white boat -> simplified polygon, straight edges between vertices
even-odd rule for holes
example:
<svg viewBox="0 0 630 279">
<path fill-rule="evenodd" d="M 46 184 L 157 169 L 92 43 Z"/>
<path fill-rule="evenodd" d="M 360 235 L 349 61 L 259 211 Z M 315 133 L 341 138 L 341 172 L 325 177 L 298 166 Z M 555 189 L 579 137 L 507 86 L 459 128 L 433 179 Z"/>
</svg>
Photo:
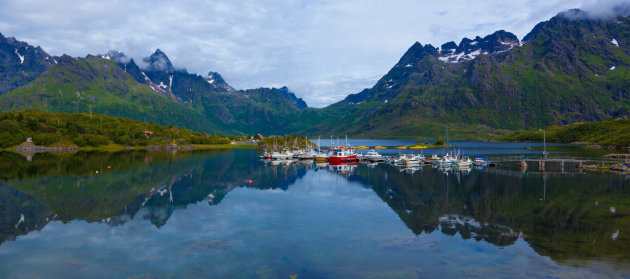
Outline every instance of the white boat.
<svg viewBox="0 0 630 279">
<path fill-rule="evenodd" d="M 457 166 L 461 168 L 471 168 L 473 163 L 473 162 L 469 157 L 465 156 L 462 159 L 457 162 Z"/>
<path fill-rule="evenodd" d="M 318 153 L 311 149 L 307 150 L 307 151 L 300 154 L 298 154 L 298 159 L 303 160 L 316 159 Z"/>
<path fill-rule="evenodd" d="M 369 151 L 364 155 L 362 156 L 363 158 L 372 161 L 380 161 L 384 160 L 382 155 L 379 154 L 373 149 Z"/>
<path fill-rule="evenodd" d="M 281 152 L 275 151 L 274 150 L 271 154 L 271 158 L 274 160 L 283 160 L 292 159 L 294 158 L 294 154 L 287 149 L 286 149 Z"/>
<path fill-rule="evenodd" d="M 478 157 L 474 159 L 473 164 L 473 165 L 478 166 L 484 166 L 488 165 L 488 160 L 482 157 Z"/>
<path fill-rule="evenodd" d="M 394 159 L 393 159 L 392 163 L 395 165 L 403 165 L 405 164 L 405 160 L 411 155 L 405 154 L 401 154 L 398 158 Z"/>
<path fill-rule="evenodd" d="M 422 155 L 408 155 L 410 156 L 406 156 L 403 160 L 404 160 L 404 165 L 407 166 L 418 166 L 424 161 L 425 157 Z"/>
<path fill-rule="evenodd" d="M 304 150 L 300 149 L 295 149 L 290 152 L 294 155 L 294 158 L 298 158 L 304 154 L 305 152 Z"/>
</svg>

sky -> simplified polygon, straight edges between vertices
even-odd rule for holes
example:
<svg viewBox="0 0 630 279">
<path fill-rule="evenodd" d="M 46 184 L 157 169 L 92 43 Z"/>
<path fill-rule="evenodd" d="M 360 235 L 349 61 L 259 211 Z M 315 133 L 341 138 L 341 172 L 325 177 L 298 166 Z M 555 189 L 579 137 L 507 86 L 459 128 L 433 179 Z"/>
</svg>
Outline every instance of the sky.
<svg viewBox="0 0 630 279">
<path fill-rule="evenodd" d="M 212 1 L 120 0 L 47 1 L 29 0 L 0 0 L 0 33 L 41 47 L 51 55 L 67 54 L 81 57 L 90 54 L 101 54 L 115 49 L 139 60 L 149 55 L 159 48 L 168 55 L 175 67 L 205 76 L 210 71 L 219 72 L 229 84 L 238 89 L 287 86 L 312 107 L 322 107 L 341 100 L 348 95 L 373 86 L 399 59 L 414 42 L 438 46 L 449 41 L 459 42 L 463 37 L 485 36 L 497 30 L 505 30 L 516 34 L 521 39 L 538 23 L 568 9 L 602 10 L 629 0 L 542 0 L 520 1 L 490 0 L 450 0 L 436 1 L 402 0 L 355 0 L 333 1 L 299 0 L 216 0 Z"/>
</svg>

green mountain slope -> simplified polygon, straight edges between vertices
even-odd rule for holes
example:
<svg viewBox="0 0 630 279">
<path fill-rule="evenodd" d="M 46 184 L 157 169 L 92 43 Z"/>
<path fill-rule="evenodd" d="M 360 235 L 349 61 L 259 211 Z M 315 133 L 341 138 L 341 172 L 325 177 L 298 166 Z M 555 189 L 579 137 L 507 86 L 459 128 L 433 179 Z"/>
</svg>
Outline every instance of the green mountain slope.
<svg viewBox="0 0 630 279">
<path fill-rule="evenodd" d="M 480 48 L 465 38 L 455 50 L 454 43 L 443 44 L 440 50 L 430 45 L 414 44 L 399 61 L 373 88 L 349 96 L 344 100 L 322 110 L 330 112 L 344 111 L 341 117 L 333 118 L 305 130 L 312 135 L 328 131 L 356 136 L 380 137 L 441 136 L 447 124 L 455 137 L 486 137 L 496 131 L 504 129 L 540 128 L 553 124 L 564 124 L 579 121 L 597 121 L 628 114 L 630 107 L 630 17 L 619 17 L 614 19 L 592 20 L 583 11 L 571 10 L 540 24 L 521 43 L 500 31 L 477 41 L 481 43 L 494 39 L 496 44 Z M 510 46 L 507 50 L 494 47 L 496 45 Z"/>
<path fill-rule="evenodd" d="M 137 82 L 112 61 L 91 56 L 77 59 L 68 56 L 64 56 L 59 59 L 59 63 L 26 85 L 0 96 L 0 110 L 4 111 L 32 109 L 54 112 L 66 112 L 70 113 L 81 112 L 86 113 L 90 112 L 114 116 L 127 117 L 137 120 L 166 125 L 170 124 L 199 131 L 214 132 L 226 132 L 216 119 L 207 118 L 197 112 L 154 92 L 147 86 Z"/>
</svg>

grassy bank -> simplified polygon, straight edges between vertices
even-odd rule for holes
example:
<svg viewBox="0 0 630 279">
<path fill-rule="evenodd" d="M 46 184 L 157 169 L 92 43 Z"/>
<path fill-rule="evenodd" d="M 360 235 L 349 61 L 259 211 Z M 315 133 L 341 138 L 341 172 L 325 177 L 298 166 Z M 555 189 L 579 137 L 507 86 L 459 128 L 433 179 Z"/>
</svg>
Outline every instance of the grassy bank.
<svg viewBox="0 0 630 279">
<path fill-rule="evenodd" d="M 545 129 L 546 137 L 546 142 L 567 143 L 578 143 L 593 144 L 601 146 L 610 146 L 619 148 L 626 147 L 630 147 L 630 120 L 623 118 L 597 122 L 579 122 L 564 126 L 550 126 Z M 543 142 L 543 131 L 531 130 L 520 130 L 503 136 L 495 137 L 494 140 L 501 141 L 518 141 Z"/>
<path fill-rule="evenodd" d="M 227 146 L 232 140 L 227 136 L 209 134 L 171 126 L 165 126 L 137 121 L 128 118 L 112 117 L 103 115 L 79 113 L 56 113 L 36 111 L 16 111 L 12 112 L 0 112 L 0 149 L 11 149 L 31 138 L 34 145 L 41 146 L 76 146 L 83 150 L 93 150 L 114 151 L 128 149 L 143 149 L 150 145 L 163 144 L 192 145 L 199 145 L 203 148 L 215 148 L 219 146 Z"/>
</svg>

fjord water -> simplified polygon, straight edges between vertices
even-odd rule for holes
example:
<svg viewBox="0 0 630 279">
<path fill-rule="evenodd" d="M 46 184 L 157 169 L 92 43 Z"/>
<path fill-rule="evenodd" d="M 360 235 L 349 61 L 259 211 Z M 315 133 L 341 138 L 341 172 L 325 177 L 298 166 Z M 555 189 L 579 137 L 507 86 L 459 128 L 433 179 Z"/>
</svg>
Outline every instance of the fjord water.
<svg viewBox="0 0 630 279">
<path fill-rule="evenodd" d="M 622 278 L 630 276 L 630 180 L 623 175 L 600 173 L 522 171 L 509 164 L 468 173 L 440 171 L 429 166 L 408 172 L 387 164 L 349 166 L 350 172 L 307 164 L 275 165 L 257 160 L 257 150 L 233 150 L 220 152 L 166 153 L 127 152 L 117 153 L 77 153 L 73 155 L 36 154 L 31 161 L 20 155 L 2 152 L 0 178 L 0 278 L 116 278 L 139 277 L 163 278 L 288 278 L 296 273 L 299 278 L 422 278 L 485 277 Z M 470 154 L 524 154 L 529 157 L 540 150 L 525 149 L 536 144 L 498 144 L 494 149 L 486 148 L 485 143 L 460 142 L 458 147 Z M 599 151 L 590 151 L 574 146 L 556 146 L 555 153 L 574 157 L 599 156 Z"/>
</svg>

